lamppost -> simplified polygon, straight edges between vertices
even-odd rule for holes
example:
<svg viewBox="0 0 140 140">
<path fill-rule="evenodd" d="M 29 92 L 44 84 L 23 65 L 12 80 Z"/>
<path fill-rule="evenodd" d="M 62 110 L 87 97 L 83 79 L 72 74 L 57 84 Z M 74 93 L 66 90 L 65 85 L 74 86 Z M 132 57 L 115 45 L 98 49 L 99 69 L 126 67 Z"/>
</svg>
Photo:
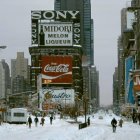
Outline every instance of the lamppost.
<svg viewBox="0 0 140 140">
<path fill-rule="evenodd" d="M 66 99 L 67 101 L 66 97 L 67 99 L 67 94 L 66 90 L 69 88 L 65 87 L 64 86 L 65 93 L 65 97 L 64 110 L 64 114 L 66 119 Z"/>
<path fill-rule="evenodd" d="M 75 97 L 75 119 L 77 123 L 78 110 L 79 112 L 78 107 L 78 96 L 79 92 L 74 93 L 76 94 Z"/>
</svg>

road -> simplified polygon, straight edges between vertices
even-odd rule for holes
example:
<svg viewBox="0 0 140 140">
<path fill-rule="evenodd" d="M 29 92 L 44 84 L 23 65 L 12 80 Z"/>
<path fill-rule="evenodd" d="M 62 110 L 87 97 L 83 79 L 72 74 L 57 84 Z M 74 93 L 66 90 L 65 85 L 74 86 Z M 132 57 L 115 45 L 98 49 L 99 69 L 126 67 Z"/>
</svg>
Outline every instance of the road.
<svg viewBox="0 0 140 140">
<path fill-rule="evenodd" d="M 110 123 L 111 120 L 114 116 L 109 116 L 107 115 L 103 116 L 103 119 L 98 119 L 98 115 L 95 115 L 94 118 L 90 116 L 91 124 L 91 125 L 85 128 L 79 130 L 78 128 L 78 124 L 74 123 L 70 123 L 67 121 L 72 121 L 74 120 L 66 119 L 62 119 L 60 120 L 58 116 L 54 121 L 53 119 L 53 124 L 51 125 L 49 121 L 49 117 L 45 117 L 45 125 L 41 127 L 40 123 L 36 128 L 34 122 L 33 122 L 31 130 L 26 124 L 21 125 L 11 124 L 7 124 L 5 123 L 0 126 L 0 140 L 126 140 L 124 139 L 131 140 L 139 140 L 140 138 L 140 133 L 139 128 L 140 130 L 140 125 L 132 122 L 124 121 L 123 126 L 122 128 L 118 126 L 117 129 L 116 133 L 113 133 L 112 130 Z M 84 121 L 84 116 L 79 118 L 78 117 L 78 121 Z M 120 118 L 115 116 L 116 118 L 117 120 Z M 34 119 L 33 116 L 32 119 Z"/>
</svg>

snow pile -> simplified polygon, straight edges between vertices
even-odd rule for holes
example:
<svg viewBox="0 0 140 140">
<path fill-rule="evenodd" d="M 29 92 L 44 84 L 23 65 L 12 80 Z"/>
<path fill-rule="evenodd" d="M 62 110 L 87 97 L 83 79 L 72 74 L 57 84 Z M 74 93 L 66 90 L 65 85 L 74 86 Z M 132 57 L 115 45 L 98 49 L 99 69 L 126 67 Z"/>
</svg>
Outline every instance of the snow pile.
<svg viewBox="0 0 140 140">
<path fill-rule="evenodd" d="M 139 140 L 140 138 L 140 130 L 139 132 L 140 127 L 138 123 L 127 122 L 125 121 L 122 128 L 118 126 L 115 134 L 112 132 L 112 128 L 110 123 L 113 117 L 115 117 L 118 121 L 120 118 L 114 115 L 110 116 L 108 114 L 104 114 L 103 119 L 98 118 L 100 114 L 94 114 L 94 118 L 91 114 L 90 117 L 91 125 L 83 129 L 78 130 L 78 123 L 69 123 L 67 122 L 72 120 L 70 119 L 62 119 L 58 116 L 55 117 L 55 120 L 53 120 L 53 124 L 51 126 L 50 122 L 49 117 L 45 117 L 45 125 L 41 127 L 40 123 L 36 128 L 35 126 L 34 120 L 31 129 L 25 124 L 20 125 L 3 123 L 0 127 L 0 140 L 126 140 L 124 139 L 131 140 Z M 83 116 L 78 118 L 78 121 L 84 122 L 85 120 L 85 116 Z M 31 118 L 34 119 L 34 117 Z M 89 117 L 88 115 L 87 118 Z M 40 117 L 39 120 L 41 119 Z"/>
</svg>

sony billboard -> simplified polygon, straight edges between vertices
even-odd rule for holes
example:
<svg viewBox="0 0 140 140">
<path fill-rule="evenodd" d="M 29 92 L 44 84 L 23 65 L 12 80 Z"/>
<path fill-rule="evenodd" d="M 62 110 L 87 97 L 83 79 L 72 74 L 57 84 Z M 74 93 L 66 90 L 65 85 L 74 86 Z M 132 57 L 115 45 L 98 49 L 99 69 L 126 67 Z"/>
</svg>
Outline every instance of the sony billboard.
<svg viewBox="0 0 140 140">
<path fill-rule="evenodd" d="M 81 44 L 80 35 L 80 15 L 79 11 L 31 11 L 31 23 L 32 27 L 31 34 L 32 40 L 31 44 L 33 45 L 42 46 L 68 46 L 79 45 Z"/>
</svg>

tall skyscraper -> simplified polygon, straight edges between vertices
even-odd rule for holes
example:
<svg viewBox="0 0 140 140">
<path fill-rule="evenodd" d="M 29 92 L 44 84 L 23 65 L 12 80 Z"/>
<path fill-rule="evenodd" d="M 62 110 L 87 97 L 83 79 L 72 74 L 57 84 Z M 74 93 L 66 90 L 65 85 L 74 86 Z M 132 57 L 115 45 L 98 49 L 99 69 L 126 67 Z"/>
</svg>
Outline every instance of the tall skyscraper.
<svg viewBox="0 0 140 140">
<path fill-rule="evenodd" d="M 10 90 L 10 72 L 8 64 L 6 63 L 4 59 L 0 61 L 0 99 L 6 98 L 6 94 L 8 93 L 8 90 Z"/>
<path fill-rule="evenodd" d="M 80 11 L 81 19 L 81 42 L 83 50 L 83 62 L 82 60 L 83 65 L 93 65 L 94 63 L 93 56 L 93 52 L 92 54 L 91 50 L 94 51 L 92 46 L 93 44 L 93 37 L 92 39 L 90 38 L 94 36 L 90 34 L 94 32 L 90 31 L 93 30 L 93 20 L 91 20 L 91 5 L 90 0 L 55 0 L 55 7 L 54 5 L 55 10 L 75 10 Z"/>
<path fill-rule="evenodd" d="M 26 58 L 24 58 L 24 52 L 17 52 L 17 58 L 15 59 L 11 59 L 11 77 L 12 79 L 16 77 L 18 75 L 23 76 L 26 80 L 28 77 L 28 59 Z"/>
<path fill-rule="evenodd" d="M 29 74 L 28 59 L 26 58 L 24 58 L 24 52 L 17 52 L 17 58 L 15 59 L 11 59 L 11 75 L 12 89 L 13 93 L 16 93 L 26 91 L 27 89 L 26 83 L 28 83 L 29 79 Z"/>
<path fill-rule="evenodd" d="M 93 101 L 96 97 L 96 101 L 98 104 L 99 106 L 99 81 L 100 80 L 95 81 L 94 79 L 95 79 L 96 76 L 99 79 L 99 73 L 97 75 L 97 70 L 96 73 L 94 68 L 93 70 L 94 64 L 94 26 L 93 28 L 94 22 L 92 18 L 91 20 L 91 1 L 89 0 L 55 0 L 55 4 L 54 6 L 55 10 L 73 10 L 80 11 L 80 15 L 81 15 L 80 19 L 81 31 L 81 45 L 83 53 L 82 58 L 82 69 L 83 75 L 82 73 L 83 79 L 83 93 L 88 96 L 88 97 L 92 105 L 93 103 Z M 94 90 L 96 90 L 97 91 L 92 91 L 93 89 L 93 87 L 95 87 Z"/>
</svg>

